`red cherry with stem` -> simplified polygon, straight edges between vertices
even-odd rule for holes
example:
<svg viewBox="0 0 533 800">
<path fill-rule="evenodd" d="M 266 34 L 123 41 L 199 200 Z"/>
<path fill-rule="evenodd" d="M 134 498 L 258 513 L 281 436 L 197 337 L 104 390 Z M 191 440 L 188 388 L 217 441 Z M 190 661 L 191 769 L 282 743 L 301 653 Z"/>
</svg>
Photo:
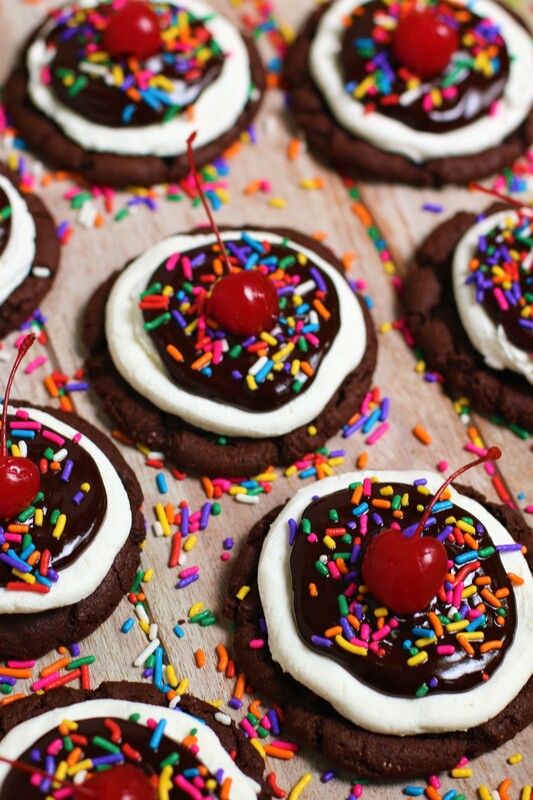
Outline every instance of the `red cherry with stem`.
<svg viewBox="0 0 533 800">
<path fill-rule="evenodd" d="M 270 329 L 277 315 L 279 306 L 278 296 L 273 283 L 267 276 L 256 270 L 233 272 L 228 254 L 213 215 L 205 197 L 195 165 L 192 145 L 197 135 L 195 131 L 187 140 L 188 160 L 194 180 L 213 232 L 216 238 L 228 273 L 215 284 L 208 302 L 207 310 L 209 315 L 224 329 L 237 335 L 250 336 Z"/>
<path fill-rule="evenodd" d="M 402 616 L 414 614 L 425 609 L 441 587 L 447 572 L 447 554 L 444 545 L 435 538 L 423 535 L 424 526 L 434 506 L 449 484 L 465 471 L 487 461 L 500 459 L 501 453 L 498 447 L 491 447 L 484 456 L 456 470 L 439 489 L 425 510 L 412 536 L 407 536 L 399 529 L 392 528 L 383 531 L 373 538 L 366 549 L 362 565 L 363 580 L 372 594 L 390 610 Z"/>
<path fill-rule="evenodd" d="M 156 800 L 155 790 L 149 778 L 140 768 L 130 764 L 123 764 L 103 772 L 97 773 L 84 783 L 74 788 L 73 800 L 112 800 Z"/>
<path fill-rule="evenodd" d="M 407 68 L 422 79 L 427 79 L 435 76 L 443 71 L 450 61 L 453 53 L 457 51 L 459 43 L 457 32 L 442 20 L 434 9 L 420 9 L 414 8 L 401 17 L 394 34 L 393 47 L 394 54 L 399 64 Z"/>
<path fill-rule="evenodd" d="M 278 312 L 279 304 L 277 292 L 272 281 L 261 272 L 254 270 L 244 270 L 223 277 L 215 284 L 207 305 L 208 315 L 214 318 L 223 329 L 235 334 L 247 337 L 272 329 Z"/>
<path fill-rule="evenodd" d="M 103 43 L 105 48 L 112 57 L 117 58 L 124 56 L 134 56 L 140 59 L 145 59 L 158 53 L 161 48 L 161 30 L 158 16 L 148 3 L 138 0 L 130 0 L 122 8 L 113 13 L 103 35 Z"/>
<path fill-rule="evenodd" d="M 0 518 L 9 518 L 14 516 L 30 505 L 40 489 L 41 481 L 38 467 L 28 458 L 8 455 L 7 448 L 7 412 L 12 385 L 17 370 L 22 360 L 36 339 L 35 334 L 27 335 L 21 344 L 9 376 L 3 400 L 1 440 L 0 453 Z"/>
</svg>

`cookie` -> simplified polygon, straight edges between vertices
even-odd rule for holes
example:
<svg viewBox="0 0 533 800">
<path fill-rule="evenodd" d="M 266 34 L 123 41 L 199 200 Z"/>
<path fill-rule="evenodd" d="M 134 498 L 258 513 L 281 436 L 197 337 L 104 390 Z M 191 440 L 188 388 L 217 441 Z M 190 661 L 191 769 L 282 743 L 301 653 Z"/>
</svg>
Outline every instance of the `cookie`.
<svg viewBox="0 0 533 800">
<path fill-rule="evenodd" d="M 180 181 L 189 174 L 185 142 L 194 130 L 198 130 L 197 166 L 214 162 L 249 127 L 260 105 L 265 85 L 265 73 L 253 40 L 240 34 L 230 21 L 199 0 L 150 0 L 139 13 L 155 18 L 155 43 L 139 37 L 138 23 L 131 19 L 131 9 L 116 0 L 94 0 L 90 3 L 70 2 L 50 12 L 47 21 L 36 30 L 27 43 L 22 60 L 7 82 L 4 98 L 20 135 L 39 156 L 61 168 L 81 174 L 93 184 L 122 187 L 129 185 L 142 186 Z"/>
<path fill-rule="evenodd" d="M 110 440 L 90 424 L 73 413 L 66 414 L 51 408 L 15 403 L 8 407 L 8 437 L 13 455 L 26 455 L 39 468 L 40 490 L 32 502 L 18 513 L 0 519 L 0 657 L 4 659 L 34 659 L 61 645 L 69 645 L 89 635 L 110 615 L 130 588 L 140 561 L 139 546 L 145 535 L 144 520 L 141 512 L 142 492 L 134 474 Z"/>
<path fill-rule="evenodd" d="M 59 265 L 60 255 L 54 222 L 44 203 L 34 194 L 21 194 L 18 189 L 18 176 L 4 165 L 0 165 L 0 339 L 24 323 L 38 306 L 52 286 Z"/>
<path fill-rule="evenodd" d="M 108 767 L 105 780 L 120 781 L 120 773 L 126 763 L 144 785 L 148 777 L 152 792 L 165 784 L 169 790 L 168 798 L 193 796 L 200 797 L 224 796 L 231 800 L 268 800 L 272 795 L 263 780 L 264 761 L 225 714 L 221 714 L 216 708 L 190 695 L 181 698 L 178 708 L 180 713 L 166 707 L 165 697 L 151 686 L 139 683 L 106 682 L 93 691 L 62 688 L 25 698 L 0 710 L 0 755 L 21 760 L 31 766 L 44 768 L 44 750 L 53 738 L 60 742 L 65 723 L 81 750 L 77 763 L 90 758 L 93 763 L 83 771 L 83 781 L 79 769 L 66 770 L 65 780 L 76 778 L 76 784 L 98 787 L 106 797 L 104 786 L 99 783 L 104 773 L 92 770 L 104 765 Z M 28 799 L 41 797 L 44 780 L 38 785 L 24 773 L 5 765 L 0 765 L 0 799 L 7 800 L 23 796 Z M 67 752 L 56 748 L 51 756 L 57 764 Z"/>
<path fill-rule="evenodd" d="M 304 132 L 311 150 L 344 174 L 354 174 L 367 179 L 436 187 L 446 183 L 465 184 L 503 169 L 525 152 L 533 139 L 532 91 L 528 75 L 533 66 L 533 51 L 529 35 L 519 18 L 492 0 L 479 0 L 474 7 L 442 2 L 432 11 L 407 8 L 407 4 L 393 4 L 385 0 L 333 0 L 311 14 L 288 52 L 284 73 L 295 121 Z M 443 24 L 452 39 L 452 52 L 438 39 Z M 416 47 L 409 44 L 413 24 Z M 481 70 L 481 62 L 491 65 Z"/>
<path fill-rule="evenodd" d="M 334 434 L 361 402 L 369 387 L 377 356 L 377 343 L 368 309 L 342 276 L 342 265 L 329 249 L 304 235 L 288 229 L 265 229 L 254 227 L 224 230 L 222 236 L 231 264 L 225 264 L 214 234 L 200 230 L 168 238 L 148 250 L 101 286 L 89 302 L 84 321 L 83 339 L 89 353 L 85 367 L 113 422 L 130 437 L 167 456 L 176 466 L 208 474 L 236 476 L 255 474 L 272 464 L 289 463 L 318 447 Z"/>
<path fill-rule="evenodd" d="M 463 211 L 438 226 L 420 246 L 415 256 L 415 267 L 407 277 L 402 300 L 408 323 L 429 367 L 443 375 L 446 390 L 453 396 L 467 396 L 473 407 L 483 413 L 505 418 L 507 422 L 533 431 L 533 360 L 533 324 L 530 319 L 532 304 L 528 299 L 530 282 L 529 272 L 530 248 L 526 233 L 531 230 L 531 219 L 525 215 L 522 224 L 519 211 L 497 203 L 487 209 L 483 218 Z"/>
<path fill-rule="evenodd" d="M 526 644 L 531 632 L 532 566 L 532 533 L 516 510 L 490 502 L 469 487 L 455 486 L 449 497 L 441 496 L 426 524 L 424 537 L 413 531 L 441 478 L 423 470 L 353 473 L 328 479 L 299 491 L 286 505 L 275 508 L 254 526 L 237 559 L 225 603 L 226 614 L 235 621 L 235 655 L 250 682 L 285 710 L 285 732 L 326 757 L 332 764 L 373 780 L 402 779 L 452 769 L 463 755 L 472 758 L 497 747 L 533 721 L 533 690 L 531 654 Z M 398 564 L 395 554 L 382 570 L 383 587 L 369 591 L 365 584 L 373 578 L 368 561 L 381 533 L 392 525 L 407 551 L 406 575 L 396 586 L 392 602 L 406 589 L 416 594 L 423 579 L 415 549 L 442 541 L 450 566 L 434 597 L 417 613 L 395 612 L 380 597 Z M 528 546 L 527 563 L 521 551 Z"/>
</svg>

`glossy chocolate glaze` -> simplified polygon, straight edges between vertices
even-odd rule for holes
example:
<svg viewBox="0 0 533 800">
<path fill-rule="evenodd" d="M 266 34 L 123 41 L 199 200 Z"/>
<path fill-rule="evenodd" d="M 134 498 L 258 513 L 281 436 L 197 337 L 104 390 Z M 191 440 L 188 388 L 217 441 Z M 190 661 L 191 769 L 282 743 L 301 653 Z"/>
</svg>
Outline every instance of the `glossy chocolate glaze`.
<svg viewBox="0 0 533 800">
<path fill-rule="evenodd" d="M 0 217 L 0 256 L 3 253 L 8 243 L 11 230 L 11 216 L 9 212 L 9 216 Z M 0 212 L 10 208 L 10 203 L 8 198 L 4 191 L 0 188 Z"/>
<path fill-rule="evenodd" d="M 498 56 L 499 68 L 492 77 L 473 70 L 464 70 L 463 79 L 453 85 L 458 89 L 454 97 L 442 97 L 442 104 L 428 111 L 423 108 L 423 95 L 401 105 L 397 102 L 387 102 L 389 95 L 400 95 L 407 91 L 406 79 L 400 75 L 401 65 L 395 63 L 390 41 L 377 45 L 377 55 L 385 58 L 394 70 L 391 80 L 390 90 L 384 98 L 368 94 L 357 100 L 366 106 L 375 104 L 375 110 L 416 130 L 434 133 L 443 133 L 459 129 L 488 113 L 491 105 L 502 96 L 509 74 L 509 57 L 504 41 L 499 36 Z M 367 66 L 370 59 L 358 53 L 354 44 L 355 40 L 371 38 L 376 14 L 389 15 L 389 6 L 381 0 L 373 0 L 361 6 L 344 32 L 340 57 L 340 67 L 345 84 L 359 83 L 368 75 Z M 459 34 L 460 42 L 469 29 L 481 24 L 481 18 L 470 12 L 470 19 L 464 21 L 448 16 L 453 6 L 447 5 L 445 18 L 451 19 Z M 460 51 L 455 57 L 460 60 L 471 57 L 471 48 L 461 45 Z M 438 87 L 442 85 L 442 75 L 426 83 L 429 87 Z"/>
<path fill-rule="evenodd" d="M 155 107 L 151 103 L 133 101 L 120 86 L 111 85 L 99 76 L 90 75 L 79 67 L 84 59 L 84 46 L 88 43 L 97 43 L 97 50 L 103 50 L 101 29 L 89 19 L 85 19 L 84 23 L 75 28 L 76 34 L 72 35 L 72 29 L 60 20 L 47 37 L 47 43 L 58 48 L 50 66 L 53 89 L 58 99 L 69 108 L 91 122 L 110 127 L 136 127 L 160 123 L 165 120 L 169 105 L 162 102 Z M 177 63 L 173 62 L 172 54 L 159 54 L 143 63 L 142 66 L 180 84 L 175 87 L 177 95 L 171 104 L 179 106 L 178 113 L 182 113 L 195 103 L 206 88 L 216 80 L 222 71 L 224 56 L 214 42 L 216 52 L 201 65 L 189 68 L 184 58 Z M 84 81 L 89 76 L 88 84 L 78 93 L 72 94 L 71 86 L 64 83 L 63 77 L 65 69 Z M 123 71 L 126 80 L 134 82 L 134 75 L 126 58 L 115 61 L 102 61 L 107 66 L 118 65 Z M 162 13 L 161 24 L 164 31 L 168 13 L 169 3 L 153 2 L 152 7 Z M 108 19 L 112 13 L 110 4 L 100 3 L 95 10 L 102 19 Z M 191 25 L 191 36 L 204 27 L 200 20 Z M 123 115 L 126 107 L 132 105 L 136 110 L 126 120 Z M 207 42 L 213 42 L 210 33 Z"/>
<path fill-rule="evenodd" d="M 173 318 L 170 322 L 151 331 L 150 335 L 173 381 L 182 388 L 196 394 L 219 402 L 253 411 L 260 412 L 278 408 L 297 396 L 292 388 L 294 378 L 287 369 L 291 361 L 287 359 L 285 369 L 272 373 L 273 379 L 262 382 L 257 390 L 251 390 L 243 378 L 236 378 L 232 375 L 237 369 L 244 377 L 258 358 L 257 352 L 248 352 L 245 348 L 235 359 L 225 355 L 221 363 L 212 366 L 211 377 L 189 367 L 200 355 L 195 347 L 197 340 L 197 333 L 188 336 Z M 310 386 L 323 359 L 339 330 L 339 306 L 337 294 L 332 282 L 326 274 L 321 272 L 327 291 L 320 295 L 330 314 L 329 320 L 320 319 L 320 330 L 315 334 L 319 339 L 319 347 L 309 346 L 306 353 L 295 348 L 294 357 L 307 360 L 315 372 L 302 387 L 300 395 Z M 193 269 L 193 286 L 209 289 L 214 279 L 213 262 L 220 259 L 217 251 L 212 248 L 198 247 L 185 253 L 192 263 L 205 255 L 205 262 Z M 265 251 L 265 258 L 275 256 L 280 260 L 290 258 L 293 263 L 285 268 L 284 272 L 293 278 L 298 277 L 300 285 L 312 278 L 310 269 L 317 269 L 313 263 L 299 264 L 296 258 L 298 252 L 281 243 L 269 245 Z M 176 298 L 176 292 L 191 284 L 185 279 L 180 265 L 170 273 L 163 263 L 151 277 L 148 285 L 159 284 L 172 286 L 173 292 L 169 307 L 170 314 L 179 308 L 180 303 Z M 296 313 L 292 294 L 285 294 L 286 306 L 279 312 L 286 318 Z M 168 355 L 166 349 L 168 344 L 176 346 L 185 358 L 180 363 Z M 244 337 L 227 334 L 228 349 L 247 341 Z M 161 310 L 145 311 L 142 312 L 147 323 L 161 314 Z M 246 245 L 243 241 L 233 240 L 225 244 L 230 252 L 233 245 L 242 250 Z M 185 315 L 187 323 L 192 322 L 198 314 Z M 304 299 L 310 302 L 315 293 L 311 292 Z"/>
<path fill-rule="evenodd" d="M 528 353 L 533 353 L 533 328 L 520 325 L 519 321 L 523 318 L 521 313 L 525 303 L 533 306 L 533 269 L 520 268 L 520 264 L 525 264 L 532 250 L 531 226 L 529 235 L 524 231 L 524 238 L 518 238 L 514 235 L 511 243 L 507 247 L 500 228 L 493 229 L 484 239 L 483 250 L 479 248 L 473 257 L 489 268 L 493 265 L 511 264 L 512 268 L 516 268 L 516 292 L 515 303 L 506 295 L 508 309 L 503 311 L 490 288 L 483 293 L 482 304 L 491 318 L 497 325 L 501 325 L 505 331 L 509 340 L 515 345 Z M 494 247 L 493 253 L 486 251 Z M 516 255 L 512 255 L 509 251 L 516 251 Z M 516 234 L 516 229 L 512 232 Z"/>
<path fill-rule="evenodd" d="M 324 632 L 339 624 L 338 596 L 351 584 L 362 585 L 360 572 L 366 544 L 381 531 L 398 521 L 403 529 L 418 522 L 422 513 L 416 509 L 417 504 L 426 505 L 432 497 L 422 495 L 410 484 L 373 484 L 372 498 L 382 500 L 407 495 L 410 503 L 401 507 L 403 514 L 401 518 L 391 509 L 373 507 L 369 498 L 363 497 L 360 502 L 368 502 L 370 506 L 367 534 L 359 538 L 360 550 L 353 562 L 352 543 L 337 538 L 336 553 L 348 551 L 348 574 L 338 580 L 320 575 L 314 565 L 322 554 L 332 552 L 322 543 L 326 529 L 352 525 L 359 518 L 353 515 L 352 489 L 342 490 L 316 500 L 309 505 L 302 515 L 302 519 L 309 520 L 311 530 L 317 537 L 316 543 L 309 542 L 306 534 L 300 529 L 291 552 L 290 564 L 294 594 L 294 613 L 299 633 L 306 645 L 327 658 L 332 658 L 360 681 L 386 694 L 412 697 L 422 684 L 439 683 L 431 688 L 432 693 L 465 691 L 479 684 L 499 666 L 514 635 L 516 620 L 514 593 L 498 553 L 479 560 L 479 567 L 464 579 L 465 589 L 474 579 L 487 575 L 491 576 L 491 591 L 508 587 L 509 595 L 500 601 L 505 612 L 505 625 L 497 625 L 495 610 L 486 602 L 485 641 L 502 640 L 503 648 L 481 654 L 478 642 L 473 643 L 474 655 L 467 655 L 458 644 L 456 633 L 446 632 L 437 641 L 437 645 L 456 645 L 454 656 L 437 654 L 435 644 L 425 647 L 429 657 L 426 663 L 413 667 L 406 665 L 410 653 L 401 645 L 405 640 L 414 641 L 421 637 L 412 633 L 413 626 L 424 626 L 430 633 L 432 629 L 427 620 L 428 611 L 446 615 L 450 612 L 450 604 L 436 596 L 428 608 L 408 618 L 397 618 L 398 624 L 379 644 L 379 652 L 370 652 L 364 657 L 348 653 L 335 644 L 327 649 L 311 642 L 311 636 L 324 636 Z M 350 597 L 350 611 L 360 618 L 361 626 L 368 621 L 373 632 L 376 628 L 375 609 L 382 605 L 369 595 L 360 595 L 357 588 Z M 458 520 L 472 516 L 456 505 L 436 514 L 437 523 L 426 529 L 426 535 L 438 535 L 446 525 L 445 520 L 452 515 Z M 467 548 L 446 540 L 445 544 L 450 560 Z M 480 550 L 492 543 L 484 530 L 478 539 Z M 379 487 L 393 485 L 393 494 L 384 497 L 379 494 Z M 485 602 L 477 593 L 467 601 L 470 606 Z M 308 587 L 311 582 L 319 589 L 316 597 L 311 596 Z M 330 513 L 333 508 L 338 512 L 338 522 L 332 521 Z M 372 517 L 379 512 L 382 525 Z"/>
<path fill-rule="evenodd" d="M 133 763 L 150 776 L 160 774 L 160 763 L 173 754 L 179 754 L 179 763 L 174 774 L 189 769 L 205 768 L 190 750 L 164 735 L 156 752 L 149 748 L 149 743 L 152 732 L 145 726 L 132 721 L 112 718 L 122 731 L 122 743 L 127 743 L 142 756 L 142 760 L 123 759 L 125 763 Z M 46 795 L 31 785 L 29 776 L 12 768 L 0 789 L 0 800 L 41 800 Z M 93 737 L 101 737 L 110 742 L 110 732 L 104 723 L 104 717 L 85 720 L 79 720 L 76 732 L 77 736 L 87 737 L 87 744 L 80 744 L 83 751 L 83 758 L 96 758 L 110 754 L 94 743 Z M 32 751 L 37 749 L 44 755 L 49 744 L 58 738 L 58 730 L 55 728 L 30 745 L 19 760 L 43 768 L 45 764 L 45 754 L 37 763 L 32 757 Z M 190 794 L 179 788 L 174 786 L 169 793 L 170 800 L 190 800 Z M 157 721 L 157 709 L 154 709 L 154 717 Z M 61 751 L 62 758 L 67 755 L 66 751 Z M 205 798 L 214 796 L 206 793 Z M 207 771 L 207 778 L 212 777 Z M 216 797 L 220 793 L 216 790 Z"/>
<path fill-rule="evenodd" d="M 98 467 L 88 452 L 75 442 L 68 440 L 61 446 L 42 437 L 42 431 L 49 430 L 45 427 L 32 439 L 25 439 L 28 450 L 28 457 L 37 464 L 46 464 L 46 472 L 41 466 L 41 491 L 44 495 L 43 499 L 35 503 L 35 507 L 44 510 L 43 526 L 35 525 L 33 516 L 23 523 L 28 527 L 28 533 L 37 550 L 42 552 L 47 549 L 51 552 L 51 566 L 56 570 L 60 570 L 74 562 L 90 543 L 100 528 L 107 508 L 107 494 Z M 52 534 L 55 526 L 51 521 L 51 515 L 56 509 L 67 516 L 66 526 L 60 538 L 54 538 Z M 68 453 L 59 471 L 54 471 L 51 466 L 52 460 L 46 459 L 45 450 L 55 454 L 61 447 L 67 449 Z M 14 580 L 10 567 L 0 561 L 0 587 Z M 73 502 L 73 498 L 80 490 L 80 485 L 86 482 L 90 484 L 91 490 L 85 494 L 79 506 Z M 10 524 L 17 524 L 17 519 L 0 519 L 0 528 L 7 532 Z M 69 459 L 74 463 L 70 477 L 66 482 L 63 477 Z M 22 550 L 23 544 L 11 544 L 17 554 Z M 8 415 L 9 430 L 13 430 L 10 424 L 18 419 Z M 18 442 L 16 434 L 11 441 Z"/>
</svg>

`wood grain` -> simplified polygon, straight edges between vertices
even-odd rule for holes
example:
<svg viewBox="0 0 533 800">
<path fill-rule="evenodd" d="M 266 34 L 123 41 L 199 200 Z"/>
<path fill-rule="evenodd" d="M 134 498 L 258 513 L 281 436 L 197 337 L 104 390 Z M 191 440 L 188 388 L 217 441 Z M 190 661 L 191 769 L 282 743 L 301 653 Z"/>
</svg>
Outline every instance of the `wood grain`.
<svg viewBox="0 0 533 800">
<path fill-rule="evenodd" d="M 304 153 L 291 163 L 285 153 L 293 132 L 286 117 L 282 92 L 272 90 L 257 121 L 258 145 L 246 145 L 231 165 L 229 184 L 232 200 L 218 212 L 218 220 L 225 224 L 287 225 L 309 233 L 324 231 L 327 243 L 340 254 L 355 250 L 354 275 L 365 280 L 374 305 L 374 319 L 378 326 L 400 317 L 395 290 L 363 225 L 353 213 L 343 181 Z M 231 638 L 223 621 L 207 629 L 184 623 L 185 637 L 179 640 L 173 632 L 176 621 L 186 619 L 189 607 L 198 600 L 218 612 L 230 566 L 219 560 L 223 538 L 242 540 L 257 517 L 298 490 L 301 480 L 281 478 L 257 506 L 240 505 L 227 496 L 222 501 L 223 511 L 199 537 L 187 563 L 201 566 L 201 580 L 185 590 L 175 590 L 176 572 L 167 568 L 169 541 L 154 536 L 150 528 L 142 560 L 145 568 L 154 567 L 156 576 L 146 587 L 147 603 L 169 657 L 179 677 L 188 677 L 191 691 L 207 700 L 229 700 L 233 684 L 216 672 L 214 646 Z M 63 250 L 62 270 L 56 286 L 41 308 L 48 317 L 48 345 L 37 349 L 47 355 L 50 362 L 30 376 L 17 377 L 15 395 L 40 403 L 48 399 L 41 380 L 54 368 L 72 375 L 84 360 L 78 334 L 81 314 L 91 292 L 107 275 L 160 238 L 204 221 L 201 211 L 192 209 L 189 202 L 162 203 L 156 214 L 141 207 L 120 223 L 108 217 L 104 228 L 86 230 L 77 225 L 72 240 Z M 391 431 L 369 451 L 371 467 L 434 467 L 442 457 L 454 465 L 467 461 L 463 448 L 467 438 L 465 426 L 439 387 L 425 382 L 415 370 L 415 359 L 399 334 L 394 331 L 380 336 L 380 356 L 374 383 L 392 398 Z M 414 248 L 441 218 L 421 210 L 424 202 L 441 203 L 447 215 L 464 208 L 482 209 L 487 201 L 462 189 L 427 190 L 359 184 L 363 200 L 387 239 L 399 276 L 407 273 Z M 133 610 L 125 599 L 112 618 L 82 644 L 82 652 L 98 655 L 91 673 L 95 684 L 105 679 L 137 679 L 141 672 L 131 664 L 147 642 L 138 626 L 125 636 L 118 629 Z M 443 776 L 443 792 L 453 787 L 473 798 L 480 783 L 495 789 L 506 774 L 513 779 L 512 798 L 532 775 L 533 738 L 529 730 L 495 753 L 475 761 L 473 778 L 459 782 Z M 522 490 L 531 492 L 531 446 L 474 414 L 471 420 L 485 441 L 505 449 L 500 469 L 514 497 Z M 0 50 L 0 81 L 4 79 L 25 37 L 54 2 L 0 1 L 0 27 L 4 44 Z M 145 493 L 147 519 L 154 522 L 153 506 L 162 499 L 176 504 L 185 499 L 195 511 L 204 500 L 204 493 L 196 476 L 178 483 L 166 472 L 170 490 L 164 498 L 156 491 L 155 473 L 144 465 L 144 458 L 136 449 L 120 447 L 138 474 Z M 304 798 L 346 798 L 353 775 L 322 786 L 319 773 L 328 766 L 304 754 L 288 764 L 269 760 L 266 768 L 277 772 L 279 784 L 288 790 L 305 771 L 313 772 L 313 781 L 305 791 Z M 70 184 L 55 182 L 41 192 L 57 219 L 74 222 L 76 216 L 62 196 Z M 105 430 L 108 425 L 92 392 L 75 396 L 75 410 Z M 279 19 L 296 28 L 313 4 L 308 0 L 279 1 Z M 339 435 L 330 446 L 347 448 L 345 467 L 350 469 L 365 446 L 359 435 L 345 442 Z M 264 176 L 272 182 L 272 194 L 247 197 L 243 190 L 250 181 Z M 400 796 L 401 786 L 374 786 L 365 788 L 365 797 L 389 800 Z M 212 5 L 238 21 L 240 14 L 254 4 L 213 0 Z M 494 491 L 483 469 L 469 475 L 471 484 L 495 499 Z M 432 444 L 423 447 L 410 433 L 415 424 L 422 424 L 432 434 Z M 307 191 L 299 187 L 301 178 L 322 177 L 323 191 Z M 208 660 L 204 670 L 195 668 L 194 650 L 203 648 Z M 518 766 L 507 766 L 506 757 L 518 751 L 525 757 Z M 283 211 L 269 206 L 271 195 L 287 201 Z M 0 384 L 5 380 L 8 365 L 0 363 Z M 11 355 L 14 335 L 5 344 Z M 118 194 L 117 207 L 126 199 Z M 41 664 L 54 660 L 52 653 Z M 265 54 L 272 55 L 267 42 Z"/>
</svg>

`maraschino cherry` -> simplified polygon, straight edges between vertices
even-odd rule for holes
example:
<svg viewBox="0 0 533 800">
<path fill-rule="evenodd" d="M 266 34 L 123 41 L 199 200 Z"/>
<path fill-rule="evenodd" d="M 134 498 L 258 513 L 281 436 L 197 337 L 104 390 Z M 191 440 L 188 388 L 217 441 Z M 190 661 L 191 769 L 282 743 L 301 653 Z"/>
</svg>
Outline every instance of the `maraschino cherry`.
<svg viewBox="0 0 533 800">
<path fill-rule="evenodd" d="M 141 59 L 145 59 L 158 53 L 161 48 L 161 30 L 158 16 L 148 3 L 143 0 L 129 0 L 124 6 L 113 13 L 103 35 L 103 43 L 105 48 L 112 57 L 133 56 Z"/>
<path fill-rule="evenodd" d="M 0 435 L 0 518 L 9 518 L 15 516 L 30 505 L 40 489 L 41 481 L 38 468 L 29 458 L 8 455 L 7 448 L 7 412 L 10 394 L 15 374 L 22 360 L 36 339 L 35 335 L 31 334 L 26 337 L 21 344 L 16 358 L 10 373 L 3 400 L 2 423 L 2 429 Z"/>
<path fill-rule="evenodd" d="M 453 53 L 457 51 L 459 42 L 457 32 L 440 18 L 436 9 L 414 7 L 401 16 L 394 34 L 393 51 L 398 62 L 422 79 L 429 79 L 442 72 L 449 63 Z"/>
<path fill-rule="evenodd" d="M 74 788 L 73 800 L 112 800 L 155 800 L 155 790 L 149 778 L 140 768 L 130 764 L 124 764 L 103 772 L 94 774 L 87 782 Z"/>
<path fill-rule="evenodd" d="M 425 510 L 412 536 L 407 536 L 399 529 L 392 528 L 382 531 L 369 543 L 364 556 L 362 566 L 363 580 L 373 596 L 395 613 L 401 616 L 410 615 L 424 610 L 437 593 L 443 582 L 447 571 L 448 558 L 444 545 L 438 540 L 430 536 L 423 536 L 424 526 L 434 506 L 449 484 L 465 471 L 482 463 L 499 459 L 502 452 L 496 447 L 490 447 L 484 456 L 456 470 L 439 489 Z"/>
<path fill-rule="evenodd" d="M 202 188 L 195 166 L 192 145 L 197 134 L 193 133 L 187 141 L 189 164 L 201 199 L 219 246 L 228 273 L 217 281 L 208 300 L 207 312 L 223 329 L 240 336 L 256 335 L 271 328 L 277 316 L 279 305 L 277 292 L 271 280 L 259 270 L 244 270 L 233 272 L 226 249 Z"/>
</svg>

